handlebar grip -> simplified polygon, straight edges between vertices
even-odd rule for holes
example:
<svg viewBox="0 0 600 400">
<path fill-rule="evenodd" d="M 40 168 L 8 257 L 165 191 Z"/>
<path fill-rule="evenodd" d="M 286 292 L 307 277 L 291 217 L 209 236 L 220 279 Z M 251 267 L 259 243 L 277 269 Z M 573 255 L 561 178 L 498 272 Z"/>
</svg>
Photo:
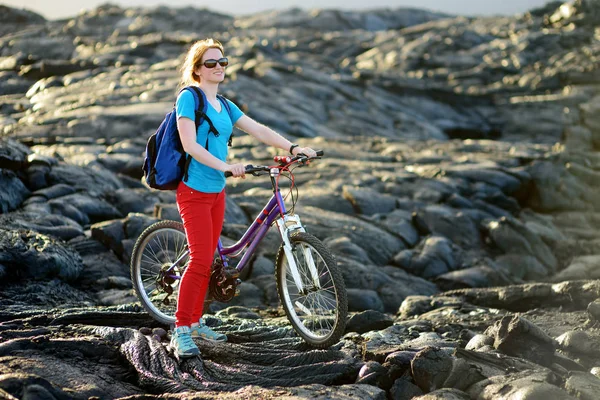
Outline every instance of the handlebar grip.
<svg viewBox="0 0 600 400">
<path fill-rule="evenodd" d="M 319 157 L 324 155 L 324 151 L 322 150 L 318 150 L 320 151 L 316 151 L 317 156 L 319 156 Z"/>
<path fill-rule="evenodd" d="M 245 172 L 248 173 L 248 172 L 253 170 L 254 168 L 254 166 L 250 164 L 249 164 L 245 166 Z M 229 171 L 225 171 L 224 174 L 225 178 L 228 178 L 233 176 L 233 174 Z"/>
</svg>

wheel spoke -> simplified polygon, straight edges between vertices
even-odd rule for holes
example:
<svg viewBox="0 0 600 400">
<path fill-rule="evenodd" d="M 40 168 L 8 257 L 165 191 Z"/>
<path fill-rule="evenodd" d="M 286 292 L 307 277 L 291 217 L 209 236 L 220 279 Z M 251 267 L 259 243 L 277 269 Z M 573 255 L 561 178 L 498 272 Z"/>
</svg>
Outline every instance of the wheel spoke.
<svg viewBox="0 0 600 400">
<path fill-rule="evenodd" d="M 136 244 L 136 250 L 132 256 L 132 280 L 137 293 L 142 303 L 153 316 L 163 321 L 174 322 L 174 314 L 175 310 L 180 278 L 185 269 L 187 257 L 182 258 L 178 264 L 174 263 L 187 251 L 185 234 L 181 225 L 172 221 L 162 221 L 149 228 L 140 238 Z M 166 293 L 164 285 L 169 285 L 172 290 L 171 294 Z M 169 305 L 163 302 L 167 297 Z"/>
<path fill-rule="evenodd" d="M 318 242 L 313 236 L 309 240 L 299 239 L 293 242 L 293 257 L 297 266 L 297 270 L 303 285 L 303 292 L 299 294 L 286 259 L 282 254 L 283 265 L 278 269 L 279 283 L 281 287 L 282 301 L 294 326 L 305 338 L 309 338 L 311 342 L 326 342 L 334 336 L 332 340 L 336 340 L 343 331 L 344 321 L 340 320 L 346 316 L 346 304 L 344 299 L 343 308 L 343 314 L 340 315 L 338 291 L 338 284 L 332 275 L 328 264 L 320 252 L 312 244 L 311 240 Z M 332 258 L 329 254 L 327 259 L 332 260 L 331 265 L 336 268 Z M 314 264 L 311 268 L 308 263 L 311 258 Z M 343 285 L 343 280 L 339 284 Z"/>
<path fill-rule="evenodd" d="M 156 278 L 151 276 L 147 278 L 142 280 L 143 283 L 146 282 L 150 281 L 155 282 L 156 282 Z"/>
<path fill-rule="evenodd" d="M 142 252 L 142 258 L 141 262 L 149 263 L 152 264 L 160 263 L 160 260 L 157 259 L 155 254 L 148 254 L 144 252 L 143 254 Z M 154 256 L 153 258 L 150 256 Z"/>
</svg>

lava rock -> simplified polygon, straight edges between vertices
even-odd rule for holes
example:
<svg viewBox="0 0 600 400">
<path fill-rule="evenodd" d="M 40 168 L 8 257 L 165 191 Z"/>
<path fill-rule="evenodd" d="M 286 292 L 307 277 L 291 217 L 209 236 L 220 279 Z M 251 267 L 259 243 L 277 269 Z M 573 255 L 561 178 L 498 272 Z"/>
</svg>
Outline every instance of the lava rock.
<svg viewBox="0 0 600 400">
<path fill-rule="evenodd" d="M 494 347 L 506 354 L 531 360 L 542 365 L 549 365 L 555 352 L 555 341 L 537 326 L 524 318 L 517 316 L 512 317 L 505 317 L 485 331 L 485 335 L 489 336 L 494 338 Z"/>
<path fill-rule="evenodd" d="M 370 331 L 385 329 L 393 324 L 393 320 L 387 315 L 374 310 L 367 310 L 356 314 L 349 318 L 346 324 L 346 332 L 351 332 L 364 333 Z"/>
</svg>

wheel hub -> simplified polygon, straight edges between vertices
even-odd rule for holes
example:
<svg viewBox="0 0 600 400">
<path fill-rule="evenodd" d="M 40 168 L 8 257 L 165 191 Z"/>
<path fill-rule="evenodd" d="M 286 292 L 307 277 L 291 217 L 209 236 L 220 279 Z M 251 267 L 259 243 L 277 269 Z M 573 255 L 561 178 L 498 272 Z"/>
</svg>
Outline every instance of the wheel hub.
<svg viewBox="0 0 600 400">
<path fill-rule="evenodd" d="M 169 305 L 169 301 L 168 297 L 173 294 L 175 285 L 179 281 L 173 275 L 179 275 L 179 271 L 176 266 L 174 269 L 171 264 L 164 263 L 157 276 L 156 281 L 157 286 L 168 295 L 162 300 L 165 305 Z"/>
</svg>

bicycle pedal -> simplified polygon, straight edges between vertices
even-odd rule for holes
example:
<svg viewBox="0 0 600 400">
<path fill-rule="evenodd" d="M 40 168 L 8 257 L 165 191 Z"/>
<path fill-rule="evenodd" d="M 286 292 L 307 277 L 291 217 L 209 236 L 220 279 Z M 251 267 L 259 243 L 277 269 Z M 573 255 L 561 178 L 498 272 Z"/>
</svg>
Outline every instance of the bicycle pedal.
<svg viewBox="0 0 600 400">
<path fill-rule="evenodd" d="M 236 279 L 235 284 L 235 290 L 234 297 L 239 295 L 240 293 L 240 286 L 239 286 L 241 283 L 242 282 L 241 279 Z"/>
</svg>

